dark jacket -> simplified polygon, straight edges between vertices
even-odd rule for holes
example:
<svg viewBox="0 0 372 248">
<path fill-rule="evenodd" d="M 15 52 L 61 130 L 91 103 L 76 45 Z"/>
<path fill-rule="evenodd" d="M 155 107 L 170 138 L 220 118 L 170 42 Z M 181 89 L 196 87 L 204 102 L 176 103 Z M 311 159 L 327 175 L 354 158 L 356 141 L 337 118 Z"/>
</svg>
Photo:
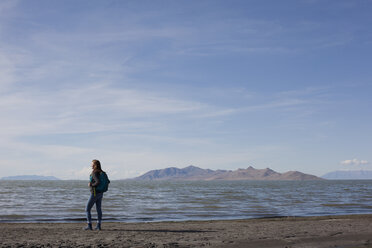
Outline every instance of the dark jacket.
<svg viewBox="0 0 372 248">
<path fill-rule="evenodd" d="M 94 188 L 98 186 L 100 182 L 99 180 L 100 172 L 101 171 L 94 171 L 96 172 L 92 172 L 90 176 L 90 189 L 91 193 L 94 193 Z M 98 193 L 97 191 L 96 193 Z"/>
</svg>

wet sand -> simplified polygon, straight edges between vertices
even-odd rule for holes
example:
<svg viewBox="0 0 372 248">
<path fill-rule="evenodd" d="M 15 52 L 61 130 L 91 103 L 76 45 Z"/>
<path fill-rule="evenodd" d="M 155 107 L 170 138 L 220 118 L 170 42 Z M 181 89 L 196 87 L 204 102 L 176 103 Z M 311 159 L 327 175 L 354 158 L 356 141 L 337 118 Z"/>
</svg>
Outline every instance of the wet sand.
<svg viewBox="0 0 372 248">
<path fill-rule="evenodd" d="M 346 216 L 302 217 L 275 218 L 242 220 L 210 221 L 163 222 L 153 223 L 103 223 L 103 231 L 84 231 L 85 223 L 29 223 L 25 224 L 19 223 L 0 223 L 0 247 L 247 247 L 316 247 L 320 248 L 327 247 L 340 247 L 345 248 L 372 247 L 372 215 L 350 215 Z"/>
</svg>

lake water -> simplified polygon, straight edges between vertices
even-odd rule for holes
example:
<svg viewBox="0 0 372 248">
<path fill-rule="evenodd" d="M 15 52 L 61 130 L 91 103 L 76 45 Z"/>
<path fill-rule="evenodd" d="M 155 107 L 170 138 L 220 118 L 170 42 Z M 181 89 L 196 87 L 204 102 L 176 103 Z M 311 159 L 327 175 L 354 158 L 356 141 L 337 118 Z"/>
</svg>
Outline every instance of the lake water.
<svg viewBox="0 0 372 248">
<path fill-rule="evenodd" d="M 152 182 L 130 181 L 112 181 L 108 192 L 104 193 L 103 206 L 103 215 L 104 221 L 119 221 L 128 222 L 163 221 L 205 220 L 259 218 L 263 217 L 286 216 L 306 216 L 356 214 L 372 214 L 372 180 L 360 181 L 325 181 L 216 181 L 176 182 L 162 181 Z M 87 181 L 8 181 L 0 180 L 0 222 L 70 222 L 85 221 L 85 215 L 84 208 L 90 194 Z M 92 208 L 93 217 L 97 216 L 94 208 Z"/>
</svg>

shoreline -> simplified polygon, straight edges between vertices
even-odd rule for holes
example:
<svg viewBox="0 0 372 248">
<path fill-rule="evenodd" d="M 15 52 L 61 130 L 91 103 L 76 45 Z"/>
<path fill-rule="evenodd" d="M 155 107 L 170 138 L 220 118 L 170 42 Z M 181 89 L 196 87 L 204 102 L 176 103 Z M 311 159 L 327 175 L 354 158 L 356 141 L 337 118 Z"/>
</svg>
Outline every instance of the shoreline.
<svg viewBox="0 0 372 248">
<path fill-rule="evenodd" d="M 0 243 L 1 247 L 96 247 L 248 247 L 320 247 L 372 247 L 372 214 L 357 214 L 353 215 L 343 215 L 300 217 L 281 217 L 232 220 L 173 221 L 132 223 L 124 222 L 102 222 L 102 231 L 84 231 L 85 223 L 0 223 Z"/>
<path fill-rule="evenodd" d="M 346 214 L 324 215 L 298 216 L 268 216 L 260 217 L 244 218 L 208 219 L 200 219 L 170 220 L 147 220 L 139 221 L 121 220 L 103 219 L 103 222 L 106 223 L 140 224 L 153 223 L 177 223 L 194 222 L 233 221 L 241 221 L 264 220 L 279 220 L 284 219 L 288 220 L 293 219 L 299 220 L 304 219 L 320 219 L 327 218 L 325 219 L 334 218 L 347 218 L 372 217 L 372 213 L 368 214 Z M 3 224 L 77 224 L 86 222 L 86 218 L 80 218 L 78 219 L 60 220 L 54 219 L 56 220 L 36 220 L 24 221 L 22 220 L 0 221 L 0 225 Z M 97 219 L 93 217 L 92 220 L 94 224 Z"/>
</svg>

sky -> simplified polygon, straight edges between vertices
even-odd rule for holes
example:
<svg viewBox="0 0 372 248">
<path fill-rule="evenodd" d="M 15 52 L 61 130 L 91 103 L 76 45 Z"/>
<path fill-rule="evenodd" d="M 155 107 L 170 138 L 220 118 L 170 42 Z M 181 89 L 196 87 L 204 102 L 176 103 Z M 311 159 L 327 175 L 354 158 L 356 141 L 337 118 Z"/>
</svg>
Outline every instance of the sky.
<svg viewBox="0 0 372 248">
<path fill-rule="evenodd" d="M 280 172 L 295 170 L 320 176 L 333 170 L 372 170 L 372 164 L 372 28 L 372 0 L 319 0 L 168 1 L 98 1 L 2 0 L 0 7 L 0 176 L 27 175 L 55 176 L 62 179 L 88 179 L 92 159 L 100 159 L 103 168 L 112 179 L 132 178 L 153 169 L 194 165 L 202 168 L 235 170 L 252 166 L 258 169 L 270 168 Z"/>
</svg>

